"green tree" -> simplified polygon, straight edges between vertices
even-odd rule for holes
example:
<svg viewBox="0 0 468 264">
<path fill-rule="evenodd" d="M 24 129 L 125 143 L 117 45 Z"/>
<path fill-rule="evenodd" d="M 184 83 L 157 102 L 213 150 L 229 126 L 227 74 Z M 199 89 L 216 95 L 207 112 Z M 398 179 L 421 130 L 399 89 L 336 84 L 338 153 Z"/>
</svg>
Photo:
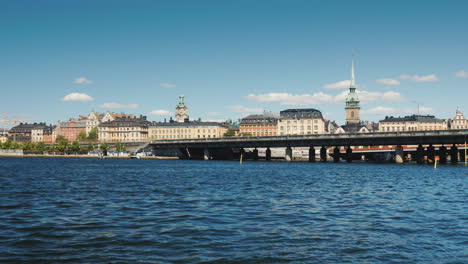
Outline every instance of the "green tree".
<svg viewBox="0 0 468 264">
<path fill-rule="evenodd" d="M 77 137 L 77 140 L 81 142 L 82 141 L 86 140 L 87 138 L 87 136 L 85 131 L 81 131 Z"/>
<path fill-rule="evenodd" d="M 46 150 L 46 146 L 45 146 L 44 142 L 39 142 L 38 144 L 37 142 L 36 149 L 39 151 L 44 152 Z"/>
<path fill-rule="evenodd" d="M 115 146 L 115 148 L 117 152 L 121 152 L 125 151 L 126 148 L 124 144 L 123 146 L 123 144 L 119 142 L 119 144 L 118 142 Z"/>
<path fill-rule="evenodd" d="M 96 127 L 92 129 L 91 130 L 88 135 L 87 139 L 90 140 L 97 140 L 98 138 L 98 128 Z"/>
<path fill-rule="evenodd" d="M 10 149 L 20 149 L 21 147 L 21 146 L 18 142 L 14 141 L 11 143 Z"/>
<path fill-rule="evenodd" d="M 22 144 L 21 148 L 24 150 L 28 151 L 32 149 L 32 147 L 31 143 L 27 142 L 26 142 Z"/>
<path fill-rule="evenodd" d="M 86 146 L 86 150 L 89 151 L 93 151 L 94 149 L 94 145 L 91 143 L 90 143 Z"/>
<path fill-rule="evenodd" d="M 229 130 L 225 132 L 223 136 L 227 137 L 234 136 L 235 136 L 235 131 L 231 130 Z"/>
<path fill-rule="evenodd" d="M 70 149 L 71 151 L 76 153 L 79 152 L 81 147 L 78 141 L 73 141 L 70 147 Z"/>
<path fill-rule="evenodd" d="M 5 149 L 10 149 L 12 144 L 12 140 L 11 139 L 7 139 L 7 141 L 3 143 L 3 144 L 2 148 Z"/>
<path fill-rule="evenodd" d="M 60 137 L 57 137 L 57 141 L 58 145 L 57 144 L 57 149 L 62 152 L 66 150 L 68 146 L 68 140 L 62 136 L 58 136 Z"/>
<path fill-rule="evenodd" d="M 100 148 L 104 155 L 107 155 L 107 151 L 109 150 L 109 145 L 106 143 L 102 143 L 101 145 L 100 143 Z"/>
</svg>

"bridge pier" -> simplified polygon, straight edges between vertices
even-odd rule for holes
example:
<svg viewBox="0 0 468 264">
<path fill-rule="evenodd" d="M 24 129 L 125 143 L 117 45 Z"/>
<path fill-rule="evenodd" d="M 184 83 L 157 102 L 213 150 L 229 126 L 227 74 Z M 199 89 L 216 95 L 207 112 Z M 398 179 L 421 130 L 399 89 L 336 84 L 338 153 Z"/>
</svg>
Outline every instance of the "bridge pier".
<svg viewBox="0 0 468 264">
<path fill-rule="evenodd" d="M 421 144 L 417 147 L 416 152 L 416 160 L 418 164 L 423 164 L 424 162 L 424 148 Z"/>
<path fill-rule="evenodd" d="M 292 148 L 288 146 L 285 151 L 285 160 L 288 161 L 292 161 L 293 159 L 293 157 Z"/>
<path fill-rule="evenodd" d="M 253 151 L 253 160 L 258 161 L 259 157 L 257 148 L 256 147 Z"/>
<path fill-rule="evenodd" d="M 435 161 L 435 149 L 433 145 L 431 143 L 427 148 L 427 155 L 428 163 L 434 163 Z"/>
<path fill-rule="evenodd" d="M 339 162 L 340 160 L 340 149 L 337 147 L 335 147 L 334 150 L 333 154 L 334 153 L 333 161 L 335 162 Z"/>
<path fill-rule="evenodd" d="M 266 161 L 271 161 L 271 149 L 268 147 L 266 150 L 265 157 Z"/>
<path fill-rule="evenodd" d="M 401 164 L 404 163 L 404 154 L 403 147 L 401 145 L 397 145 L 395 149 L 395 161 L 397 164 Z"/>
<path fill-rule="evenodd" d="M 348 146 L 346 150 L 346 161 L 348 162 L 352 162 L 352 150 L 351 146 Z"/>
<path fill-rule="evenodd" d="M 457 163 L 458 161 L 458 149 L 455 144 L 453 144 L 450 150 L 451 163 Z"/>
<path fill-rule="evenodd" d="M 208 148 L 204 148 L 204 152 L 203 157 L 204 160 L 210 160 L 211 158 L 211 154 Z"/>
<path fill-rule="evenodd" d="M 314 146 L 310 146 L 309 151 L 309 162 L 315 162 L 316 160 L 315 156 L 316 152 Z"/>
<path fill-rule="evenodd" d="M 447 149 L 443 144 L 440 148 L 439 146 L 439 151 L 440 163 L 443 164 L 447 163 Z"/>
<path fill-rule="evenodd" d="M 326 162 L 327 160 L 327 148 L 326 150 L 325 146 L 322 146 L 320 149 L 320 161 L 322 162 Z"/>
</svg>

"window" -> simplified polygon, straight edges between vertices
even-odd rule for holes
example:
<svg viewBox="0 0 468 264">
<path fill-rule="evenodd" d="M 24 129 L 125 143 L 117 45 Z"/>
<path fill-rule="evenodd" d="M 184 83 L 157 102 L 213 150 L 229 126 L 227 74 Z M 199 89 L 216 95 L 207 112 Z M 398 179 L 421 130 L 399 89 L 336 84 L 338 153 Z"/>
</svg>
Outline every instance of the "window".
<svg viewBox="0 0 468 264">
<path fill-rule="evenodd" d="M 354 111 L 351 111 L 351 118 L 354 118 Z"/>
</svg>

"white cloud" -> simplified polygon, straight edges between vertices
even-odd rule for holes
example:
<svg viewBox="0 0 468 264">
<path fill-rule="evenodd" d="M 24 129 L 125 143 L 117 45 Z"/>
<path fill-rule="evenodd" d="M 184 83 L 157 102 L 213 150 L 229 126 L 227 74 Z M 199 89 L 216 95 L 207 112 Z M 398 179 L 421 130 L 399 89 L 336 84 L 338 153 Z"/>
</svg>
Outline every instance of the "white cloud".
<svg viewBox="0 0 468 264">
<path fill-rule="evenodd" d="M 331 90 L 338 89 L 345 89 L 350 87 L 351 80 L 345 80 L 344 81 L 340 81 L 335 83 L 329 84 L 324 85 L 324 88 L 327 89 Z"/>
<path fill-rule="evenodd" d="M 396 80 L 397 79 L 388 78 L 385 78 L 381 79 L 375 80 L 377 81 L 375 82 L 386 85 L 395 86 L 400 85 L 400 81 Z"/>
<path fill-rule="evenodd" d="M 149 113 L 150 115 L 165 116 L 172 116 L 173 114 L 172 112 L 164 110 L 154 110 Z"/>
<path fill-rule="evenodd" d="M 463 70 L 461 70 L 455 73 L 456 77 L 461 78 L 468 78 L 468 72 Z"/>
<path fill-rule="evenodd" d="M 91 84 L 92 82 L 92 81 L 87 79 L 84 77 L 79 77 L 77 78 L 76 78 L 74 82 L 77 84 Z"/>
<path fill-rule="evenodd" d="M 396 108 L 388 107 L 379 106 L 369 109 L 365 109 L 361 111 L 364 113 L 379 115 L 393 115 L 397 114 L 404 115 L 408 115 L 417 114 L 417 109 L 415 108 Z M 432 113 L 433 109 L 429 107 L 420 107 L 419 109 L 419 113 L 422 114 L 427 114 Z"/>
<path fill-rule="evenodd" d="M 164 88 L 172 88 L 176 87 L 176 85 L 168 83 L 160 83 L 160 86 Z"/>
<path fill-rule="evenodd" d="M 111 103 L 105 103 L 98 106 L 101 108 L 137 108 L 140 106 L 137 104 L 127 104 Z"/>
<path fill-rule="evenodd" d="M 315 105 L 325 103 L 342 103 L 345 101 L 348 91 L 344 91 L 337 95 L 332 95 L 321 92 L 310 94 L 295 95 L 287 93 L 271 93 L 255 95 L 256 94 L 250 94 L 246 96 L 247 99 L 256 101 L 257 102 L 271 102 L 278 103 L 282 105 Z M 386 101 L 391 102 L 400 101 L 403 97 L 397 92 L 393 91 L 389 91 L 384 93 L 376 92 L 358 91 L 359 96 L 362 103 L 366 103 L 374 101 Z"/>
<path fill-rule="evenodd" d="M 239 113 L 247 114 L 248 113 L 252 114 L 255 113 L 259 113 L 263 112 L 263 109 L 257 108 L 250 108 L 243 106 L 239 105 L 236 105 L 232 106 L 228 106 L 228 108 L 234 112 Z"/>
<path fill-rule="evenodd" d="M 219 115 L 223 113 L 220 112 L 207 112 L 208 115 Z"/>
<path fill-rule="evenodd" d="M 86 94 L 82 93 L 71 93 L 65 96 L 60 100 L 65 101 L 78 101 L 85 102 L 94 100 L 95 99 Z"/>
<path fill-rule="evenodd" d="M 438 79 L 436 75 L 434 74 L 423 76 L 416 75 L 412 75 L 402 74 L 404 75 L 400 75 L 400 79 L 409 80 L 411 80 L 417 82 L 433 82 L 438 81 Z"/>
</svg>

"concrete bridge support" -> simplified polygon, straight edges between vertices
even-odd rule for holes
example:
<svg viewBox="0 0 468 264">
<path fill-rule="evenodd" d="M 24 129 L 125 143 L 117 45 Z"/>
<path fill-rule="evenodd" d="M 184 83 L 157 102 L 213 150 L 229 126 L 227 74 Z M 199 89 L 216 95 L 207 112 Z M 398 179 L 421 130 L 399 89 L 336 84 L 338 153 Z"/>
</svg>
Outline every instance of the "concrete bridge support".
<svg viewBox="0 0 468 264">
<path fill-rule="evenodd" d="M 258 161 L 259 157 L 257 148 L 255 148 L 252 153 L 253 157 L 253 160 Z"/>
<path fill-rule="evenodd" d="M 435 149 L 433 145 L 431 143 L 427 148 L 427 155 L 428 163 L 434 163 L 435 161 Z"/>
<path fill-rule="evenodd" d="M 210 160 L 211 158 L 211 154 L 208 148 L 204 148 L 204 152 L 203 157 L 204 160 Z"/>
<path fill-rule="evenodd" d="M 348 146 L 346 150 L 346 161 L 348 162 L 352 162 L 352 150 L 351 146 Z"/>
<path fill-rule="evenodd" d="M 288 161 L 292 161 L 293 159 L 293 157 L 292 148 L 288 146 L 285 151 L 285 160 Z"/>
<path fill-rule="evenodd" d="M 333 158 L 334 162 L 339 162 L 340 160 L 340 149 L 337 147 L 334 148 L 334 153 L 333 151 L 334 155 Z"/>
<path fill-rule="evenodd" d="M 439 147 L 439 154 L 438 152 L 440 159 L 440 163 L 443 164 L 447 163 L 447 149 L 446 147 L 442 145 L 443 146 Z"/>
<path fill-rule="evenodd" d="M 316 154 L 314 146 L 310 146 L 309 151 L 309 162 L 315 162 L 315 154 Z"/>
<path fill-rule="evenodd" d="M 416 160 L 418 164 L 423 164 L 424 162 L 424 148 L 421 144 L 417 147 L 416 152 Z"/>
<path fill-rule="evenodd" d="M 320 161 L 322 162 L 326 162 L 327 160 L 327 148 L 326 150 L 325 146 L 322 146 L 320 149 Z"/>
<path fill-rule="evenodd" d="M 266 150 L 265 157 L 266 161 L 271 161 L 271 149 L 268 147 Z"/>
<path fill-rule="evenodd" d="M 404 161 L 404 154 L 403 147 L 401 145 L 397 145 L 395 149 L 395 162 L 399 164 L 402 164 Z"/>
<path fill-rule="evenodd" d="M 452 163 L 457 163 L 458 161 L 458 149 L 454 143 L 450 150 L 451 162 Z"/>
</svg>

